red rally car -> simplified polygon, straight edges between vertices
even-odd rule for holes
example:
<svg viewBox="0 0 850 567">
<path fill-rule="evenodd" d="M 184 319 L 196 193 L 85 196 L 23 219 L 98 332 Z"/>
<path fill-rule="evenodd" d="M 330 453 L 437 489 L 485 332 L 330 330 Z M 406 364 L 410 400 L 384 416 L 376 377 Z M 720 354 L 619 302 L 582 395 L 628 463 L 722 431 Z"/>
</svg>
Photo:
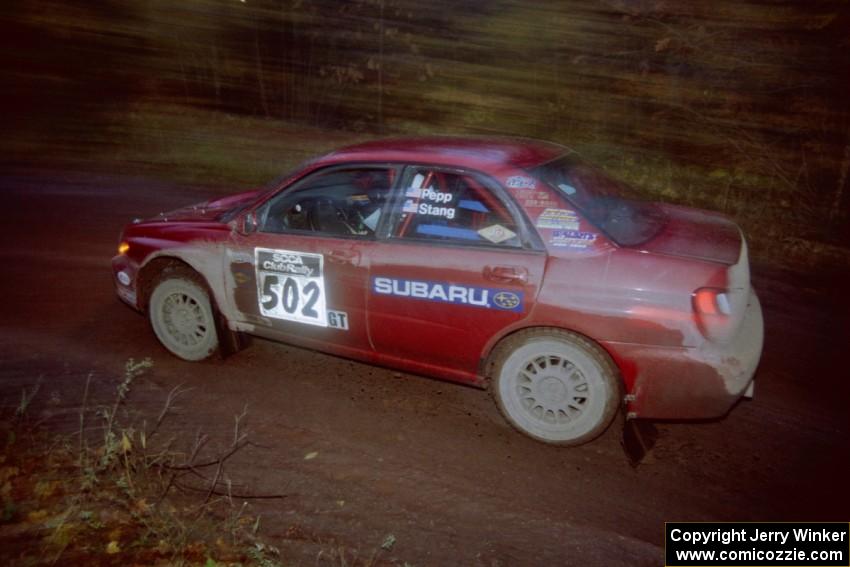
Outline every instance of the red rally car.
<svg viewBox="0 0 850 567">
<path fill-rule="evenodd" d="M 489 386 L 505 418 L 520 431 L 543 442 L 574 446 L 601 435 L 622 407 L 629 418 L 709 418 L 724 415 L 741 396 L 752 395 L 753 376 L 761 354 L 764 326 L 759 301 L 751 287 L 746 240 L 738 227 L 721 214 L 631 199 L 630 190 L 561 145 L 524 139 L 428 137 L 375 141 L 347 147 L 313 160 L 268 189 L 213 200 L 127 225 L 112 263 L 118 297 L 148 316 L 156 336 L 172 354 L 192 362 L 238 346 L 243 335 L 254 335 L 390 367 L 480 386 Z"/>
</svg>

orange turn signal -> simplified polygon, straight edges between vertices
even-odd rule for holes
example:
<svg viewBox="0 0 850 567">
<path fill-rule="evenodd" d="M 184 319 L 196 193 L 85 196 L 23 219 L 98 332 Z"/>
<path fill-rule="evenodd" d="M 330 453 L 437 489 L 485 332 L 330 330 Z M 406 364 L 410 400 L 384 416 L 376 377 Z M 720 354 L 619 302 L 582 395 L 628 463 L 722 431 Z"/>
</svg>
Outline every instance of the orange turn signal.
<svg viewBox="0 0 850 567">
<path fill-rule="evenodd" d="M 128 243 L 126 242 L 121 242 L 118 247 L 118 255 L 122 255 L 127 253 L 130 247 Z"/>
</svg>

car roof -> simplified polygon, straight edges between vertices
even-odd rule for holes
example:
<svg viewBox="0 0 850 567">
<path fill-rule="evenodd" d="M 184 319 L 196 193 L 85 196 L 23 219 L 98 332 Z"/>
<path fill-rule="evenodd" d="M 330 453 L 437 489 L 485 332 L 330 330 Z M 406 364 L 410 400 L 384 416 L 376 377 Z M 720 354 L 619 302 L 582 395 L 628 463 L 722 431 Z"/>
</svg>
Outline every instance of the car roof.
<svg viewBox="0 0 850 567">
<path fill-rule="evenodd" d="M 510 166 L 520 168 L 531 168 L 570 152 L 569 148 L 556 144 L 527 138 L 454 136 L 425 136 L 382 139 L 346 146 L 316 160 L 319 164 L 324 165 L 355 161 L 380 161 L 389 162 L 432 163 L 462 167 L 475 167 Z"/>
</svg>

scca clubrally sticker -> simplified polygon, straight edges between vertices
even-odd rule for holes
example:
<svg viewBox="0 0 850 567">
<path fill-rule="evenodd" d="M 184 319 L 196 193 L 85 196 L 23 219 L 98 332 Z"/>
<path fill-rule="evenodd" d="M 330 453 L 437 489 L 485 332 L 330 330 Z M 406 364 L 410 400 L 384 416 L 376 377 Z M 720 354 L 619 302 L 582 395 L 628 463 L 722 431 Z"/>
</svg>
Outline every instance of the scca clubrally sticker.
<svg viewBox="0 0 850 567">
<path fill-rule="evenodd" d="M 261 315 L 272 318 L 288 320 L 324 327 L 328 327 L 322 255 L 295 251 L 255 248 L 255 262 L 257 277 L 259 310 Z"/>
</svg>

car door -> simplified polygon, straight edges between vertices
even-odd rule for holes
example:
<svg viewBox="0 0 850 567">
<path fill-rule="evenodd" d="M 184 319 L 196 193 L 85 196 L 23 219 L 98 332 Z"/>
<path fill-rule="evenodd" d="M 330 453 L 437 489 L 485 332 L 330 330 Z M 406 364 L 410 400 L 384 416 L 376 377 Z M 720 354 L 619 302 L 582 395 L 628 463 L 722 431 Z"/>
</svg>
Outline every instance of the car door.
<svg viewBox="0 0 850 567">
<path fill-rule="evenodd" d="M 522 219 L 518 210 L 495 181 L 481 174 L 427 166 L 407 167 L 395 195 L 383 238 L 371 249 L 368 303 L 368 323 L 370 338 L 382 362 L 462 380 L 474 380 L 484 347 L 494 335 L 521 322 L 532 310 L 544 273 L 546 255 Z"/>
<path fill-rule="evenodd" d="M 391 185 L 396 176 L 393 166 L 364 166 L 327 168 L 314 173 L 274 196 L 251 214 L 257 230 L 234 234 L 226 254 L 235 317 L 248 330 L 257 334 L 318 349 L 361 358 L 372 353 L 366 323 L 366 294 L 368 290 L 368 248 L 374 245 L 376 228 L 384 211 Z"/>
</svg>

